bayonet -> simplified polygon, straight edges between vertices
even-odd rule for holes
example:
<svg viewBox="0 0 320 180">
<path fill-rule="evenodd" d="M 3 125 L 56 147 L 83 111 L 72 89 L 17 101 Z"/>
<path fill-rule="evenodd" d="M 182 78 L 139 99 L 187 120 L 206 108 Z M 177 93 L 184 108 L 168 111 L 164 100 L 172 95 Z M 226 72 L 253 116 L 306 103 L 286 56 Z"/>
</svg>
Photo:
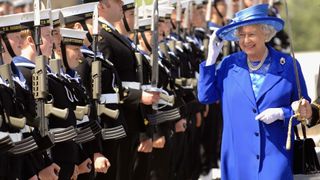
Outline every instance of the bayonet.
<svg viewBox="0 0 320 180">
<path fill-rule="evenodd" d="M 151 87 L 157 89 L 158 83 L 158 70 L 159 72 L 158 65 L 158 14 L 159 16 L 158 9 L 158 0 L 154 0 L 153 4 L 152 15 L 151 32 L 152 30 L 152 60 L 151 58 L 152 66 L 152 72 L 151 83 Z"/>
<path fill-rule="evenodd" d="M 181 21 L 182 11 L 181 0 L 177 0 L 176 5 L 176 20 L 177 32 L 175 32 L 179 35 L 181 31 Z"/>
<path fill-rule="evenodd" d="M 205 37 L 203 41 L 204 47 L 204 53 L 205 59 L 207 59 L 208 53 L 209 39 L 208 35 L 210 35 L 210 33 L 209 24 L 211 20 L 212 8 L 212 0 L 208 0 L 207 6 L 206 9 L 206 16 L 205 18 L 206 22 L 205 33 Z"/>
</svg>

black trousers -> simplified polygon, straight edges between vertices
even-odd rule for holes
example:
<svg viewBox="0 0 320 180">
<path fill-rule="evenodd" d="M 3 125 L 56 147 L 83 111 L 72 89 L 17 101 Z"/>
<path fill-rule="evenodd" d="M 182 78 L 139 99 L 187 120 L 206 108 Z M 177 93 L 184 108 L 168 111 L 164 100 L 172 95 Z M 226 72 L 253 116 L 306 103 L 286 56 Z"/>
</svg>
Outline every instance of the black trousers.
<svg viewBox="0 0 320 180">
<path fill-rule="evenodd" d="M 212 168 L 218 168 L 218 162 L 220 158 L 221 141 L 222 137 L 222 123 L 223 125 L 221 108 L 220 104 L 216 104 L 213 104 L 209 105 L 209 111 L 208 115 L 204 120 L 204 125 L 201 140 L 201 144 L 203 149 L 202 158 L 201 156 L 202 166 L 202 174 L 207 174 L 211 169 Z"/>
<path fill-rule="evenodd" d="M 172 136 L 168 135 L 167 137 L 166 135 L 166 140 L 164 148 L 160 149 L 156 148 L 153 148 L 152 155 L 152 160 L 150 176 L 149 180 L 166 180 L 170 179 L 170 175 L 172 170 L 172 159 L 173 151 Z"/>
<path fill-rule="evenodd" d="M 137 149 L 139 142 L 139 134 L 137 133 L 127 133 L 127 137 L 124 138 L 120 140 L 120 148 L 119 163 L 118 179 L 116 180 L 132 180 L 133 178 L 134 163 L 137 155 Z"/>
<path fill-rule="evenodd" d="M 173 157 L 171 162 L 172 164 L 172 170 L 170 174 L 170 179 L 177 180 L 184 180 L 188 178 L 186 178 L 186 174 L 187 168 L 186 170 L 187 158 L 187 137 L 185 132 L 183 133 L 178 133 L 174 134 L 172 139 L 173 149 Z"/>
<path fill-rule="evenodd" d="M 133 180 L 149 180 L 150 167 L 151 163 L 152 153 L 148 153 L 138 152 L 135 160 L 133 174 Z"/>
<path fill-rule="evenodd" d="M 0 180 L 12 180 L 21 179 L 21 175 L 22 161 L 20 156 L 13 156 L 7 153 L 2 153 L 4 154 L 0 154 Z"/>
</svg>

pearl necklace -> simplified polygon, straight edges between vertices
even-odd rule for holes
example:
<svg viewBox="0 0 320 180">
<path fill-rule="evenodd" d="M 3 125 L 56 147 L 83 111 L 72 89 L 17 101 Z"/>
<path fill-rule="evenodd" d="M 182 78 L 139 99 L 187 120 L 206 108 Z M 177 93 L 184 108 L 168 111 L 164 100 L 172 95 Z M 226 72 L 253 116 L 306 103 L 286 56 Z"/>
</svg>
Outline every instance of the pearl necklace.
<svg viewBox="0 0 320 180">
<path fill-rule="evenodd" d="M 268 49 L 266 49 L 261 61 L 259 63 L 257 66 L 252 65 L 252 64 L 247 56 L 247 62 L 248 66 L 251 71 L 256 71 L 261 68 L 265 61 L 267 57 L 268 53 Z"/>
</svg>

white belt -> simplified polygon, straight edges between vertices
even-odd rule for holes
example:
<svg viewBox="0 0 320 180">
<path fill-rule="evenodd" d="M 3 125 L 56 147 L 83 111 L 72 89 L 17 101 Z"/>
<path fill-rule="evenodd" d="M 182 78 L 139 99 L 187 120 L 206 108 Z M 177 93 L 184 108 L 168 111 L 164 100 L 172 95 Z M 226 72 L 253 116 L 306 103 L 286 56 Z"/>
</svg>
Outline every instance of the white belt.
<svg viewBox="0 0 320 180">
<path fill-rule="evenodd" d="M 141 85 L 141 89 L 145 91 L 146 90 L 151 89 L 151 85 L 149 84 L 147 85 Z"/>
<path fill-rule="evenodd" d="M 182 86 L 183 89 L 194 89 L 194 86 L 190 85 L 188 86 Z"/>
<path fill-rule="evenodd" d="M 9 135 L 13 142 L 17 142 L 22 140 L 22 133 L 9 133 Z"/>
<path fill-rule="evenodd" d="M 79 121 L 78 119 L 77 121 L 77 125 L 80 125 L 84 123 L 89 122 L 89 117 L 86 115 L 84 115 L 83 119 Z"/>
<path fill-rule="evenodd" d="M 0 132 L 0 139 L 1 139 L 9 135 L 11 139 L 13 142 L 17 142 L 22 140 L 22 133 L 14 133 Z"/>
<path fill-rule="evenodd" d="M 123 81 L 122 84 L 123 87 L 127 87 L 133 89 L 140 90 L 141 85 L 140 84 L 139 82 L 133 82 Z"/>
<path fill-rule="evenodd" d="M 34 128 L 30 126 L 26 125 L 25 125 L 23 129 L 21 129 L 21 132 L 24 133 L 28 133 L 32 132 Z"/>
<path fill-rule="evenodd" d="M 158 104 L 164 105 L 173 106 L 173 104 L 169 102 L 162 100 L 164 99 L 159 99 Z"/>
<path fill-rule="evenodd" d="M 5 132 L 1 132 L 0 130 L 0 139 L 2 139 L 6 137 L 6 135 L 7 137 L 9 133 Z"/>
<path fill-rule="evenodd" d="M 106 94 L 101 94 L 100 99 L 100 103 L 105 104 L 119 104 L 120 100 L 119 95 L 118 93 L 108 93 Z"/>
</svg>

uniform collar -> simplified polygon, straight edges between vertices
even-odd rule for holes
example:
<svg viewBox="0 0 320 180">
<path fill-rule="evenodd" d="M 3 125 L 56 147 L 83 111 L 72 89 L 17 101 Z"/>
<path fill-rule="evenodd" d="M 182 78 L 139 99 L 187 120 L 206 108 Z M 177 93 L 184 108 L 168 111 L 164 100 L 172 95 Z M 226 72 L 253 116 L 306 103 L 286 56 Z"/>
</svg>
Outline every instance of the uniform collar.
<svg viewBox="0 0 320 180">
<path fill-rule="evenodd" d="M 100 22 L 107 25 L 109 27 L 114 31 L 116 31 L 115 27 L 109 22 L 107 20 L 99 18 L 99 22 Z"/>
<path fill-rule="evenodd" d="M 14 63 L 12 60 L 11 64 L 10 64 L 13 75 L 13 79 L 19 84 L 20 84 L 21 87 L 25 89 L 29 89 L 28 88 L 26 84 L 26 80 L 21 72 Z"/>
<path fill-rule="evenodd" d="M 86 55 L 92 58 L 94 57 L 94 52 L 88 47 L 84 45 L 83 45 L 80 50 L 82 54 Z M 105 59 L 103 57 L 103 54 L 102 53 L 98 51 L 96 57 L 101 59 Z"/>
<path fill-rule="evenodd" d="M 35 67 L 35 63 L 28 59 L 22 56 L 17 56 L 13 58 L 13 63 L 18 67 L 24 67 L 34 69 Z M 50 67 L 47 65 L 46 64 L 47 70 L 50 74 L 52 72 Z"/>
<path fill-rule="evenodd" d="M 22 56 L 17 56 L 13 58 L 13 62 L 16 66 L 21 67 L 35 68 L 35 63 L 28 59 Z"/>
</svg>

